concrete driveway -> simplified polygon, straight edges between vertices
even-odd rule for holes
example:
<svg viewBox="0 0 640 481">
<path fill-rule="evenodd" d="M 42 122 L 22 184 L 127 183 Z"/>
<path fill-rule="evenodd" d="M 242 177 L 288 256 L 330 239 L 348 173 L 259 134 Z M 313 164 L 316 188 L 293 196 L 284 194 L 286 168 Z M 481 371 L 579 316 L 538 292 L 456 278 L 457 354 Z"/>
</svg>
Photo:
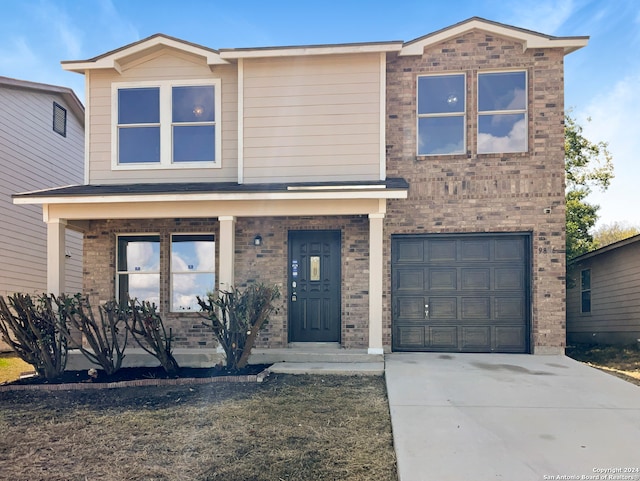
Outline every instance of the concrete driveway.
<svg viewBox="0 0 640 481">
<path fill-rule="evenodd" d="M 392 353 L 385 357 L 386 378 L 400 481 L 493 481 L 588 480 L 640 480 L 640 387 L 589 367 L 564 356 L 547 356 L 487 354 Z"/>
</svg>

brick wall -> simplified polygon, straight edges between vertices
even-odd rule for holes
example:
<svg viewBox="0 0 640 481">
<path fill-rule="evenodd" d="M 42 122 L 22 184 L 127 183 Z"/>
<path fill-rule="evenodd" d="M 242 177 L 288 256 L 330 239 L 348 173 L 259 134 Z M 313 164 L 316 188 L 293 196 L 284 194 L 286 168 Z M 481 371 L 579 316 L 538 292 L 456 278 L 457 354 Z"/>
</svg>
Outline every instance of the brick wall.
<svg viewBox="0 0 640 481">
<path fill-rule="evenodd" d="M 286 303 L 288 298 L 287 279 L 288 250 L 287 237 L 289 230 L 340 230 L 342 234 L 341 254 L 342 258 L 342 333 L 342 345 L 347 348 L 367 348 L 368 341 L 368 217 L 355 216 L 351 217 L 251 218 L 239 218 L 236 223 L 235 270 L 235 283 L 239 289 L 253 282 L 278 285 L 282 293 L 279 312 L 273 316 L 258 340 L 258 347 L 285 347 L 288 342 L 288 332 Z M 84 290 L 94 306 L 115 297 L 116 249 L 116 234 L 159 234 L 161 239 L 160 264 L 160 310 L 167 327 L 172 327 L 175 338 L 175 348 L 210 348 L 216 345 L 211 334 L 201 325 L 202 319 L 195 313 L 169 313 L 170 282 L 167 274 L 169 270 L 169 240 L 172 233 L 188 233 L 211 232 L 216 236 L 216 272 L 220 254 L 218 238 L 219 228 L 217 219 L 172 219 L 142 220 L 123 220 L 92 221 L 85 235 L 84 266 Z M 257 247 L 252 244 L 256 233 L 263 237 L 262 245 Z"/>
<path fill-rule="evenodd" d="M 197 313 L 169 313 L 170 289 L 170 281 L 168 277 L 170 258 L 170 235 L 176 233 L 213 233 L 218 240 L 219 234 L 218 223 L 216 219 L 137 219 L 133 220 L 119 220 L 91 221 L 84 240 L 84 292 L 90 299 L 92 305 L 96 306 L 116 297 L 116 234 L 160 234 L 160 312 L 166 327 L 172 329 L 174 337 L 174 346 L 179 348 L 192 347 L 213 348 L 216 344 L 214 337 L 202 324 L 203 319 Z M 218 245 L 216 241 L 216 271 L 218 271 Z"/>
<path fill-rule="evenodd" d="M 563 53 L 561 49 L 534 49 L 523 52 L 522 44 L 475 31 L 425 50 L 424 55 L 403 57 L 388 53 L 387 74 L 387 177 L 404 177 L 410 184 L 408 200 L 389 200 L 385 226 L 385 279 L 390 279 L 390 239 L 392 234 L 413 233 L 532 232 L 532 345 L 534 352 L 561 352 L 565 343 L 565 233 L 564 176 Z M 475 146 L 477 137 L 477 72 L 526 68 L 528 80 L 528 152 L 509 154 L 477 154 Z M 416 105 L 417 75 L 447 72 L 466 73 L 467 104 L 467 155 L 425 157 L 416 155 Z M 391 345 L 390 282 L 385 283 L 384 309 L 385 313 L 384 344 Z"/>
</svg>

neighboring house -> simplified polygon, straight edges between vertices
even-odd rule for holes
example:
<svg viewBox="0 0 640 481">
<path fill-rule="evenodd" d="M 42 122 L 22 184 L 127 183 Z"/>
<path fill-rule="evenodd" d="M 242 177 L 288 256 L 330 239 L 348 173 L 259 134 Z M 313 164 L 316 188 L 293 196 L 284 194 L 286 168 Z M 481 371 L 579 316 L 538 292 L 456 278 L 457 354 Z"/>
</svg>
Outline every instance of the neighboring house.
<svg viewBox="0 0 640 481">
<path fill-rule="evenodd" d="M 47 291 L 47 228 L 43 221 L 43 210 L 37 205 L 13 205 L 11 197 L 17 190 L 35 190 L 84 182 L 84 107 L 70 88 L 0 77 L 0 166 L 2 174 L 0 178 L 0 218 L 2 225 L 0 232 L 0 295 L 5 296 L 14 292 L 29 293 L 41 293 Z M 63 283 L 63 291 L 82 292 L 82 233 L 69 231 L 66 236 L 63 255 L 66 274 Z"/>
<path fill-rule="evenodd" d="M 575 258 L 568 263 L 567 316 L 567 343 L 628 344 L 637 344 L 640 337 L 640 234 L 627 239 L 619 241 Z"/>
<path fill-rule="evenodd" d="M 300 343 L 329 343 L 378 355 L 387 350 L 561 353 L 565 345 L 565 257 L 563 56 L 586 45 L 587 37 L 554 37 L 475 18 L 411 41 L 216 50 L 159 34 L 87 60 L 62 62 L 65 69 L 86 75 L 88 132 L 86 178 L 80 185 L 15 195 L 16 204 L 42 204 L 50 234 L 50 265 L 55 267 L 65 253 L 59 241 L 67 227 L 84 231 L 84 291 L 96 302 L 128 295 L 155 301 L 174 333 L 177 348 L 214 348 L 196 313 L 195 295 L 254 282 L 277 283 L 283 292 L 284 305 L 258 340 L 262 348 L 281 348 Z M 59 290 L 63 279 L 52 279 L 49 290 Z"/>
</svg>

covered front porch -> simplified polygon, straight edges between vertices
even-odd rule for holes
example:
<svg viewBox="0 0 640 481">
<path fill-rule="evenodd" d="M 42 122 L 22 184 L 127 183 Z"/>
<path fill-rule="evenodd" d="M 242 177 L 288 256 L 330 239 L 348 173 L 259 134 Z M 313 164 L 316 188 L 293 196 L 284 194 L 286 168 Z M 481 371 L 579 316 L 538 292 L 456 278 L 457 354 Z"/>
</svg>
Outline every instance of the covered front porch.
<svg viewBox="0 0 640 481">
<path fill-rule="evenodd" d="M 316 354 L 324 360 L 348 352 L 352 360 L 355 353 L 381 357 L 384 352 L 383 337 L 383 313 L 382 297 L 384 285 L 384 221 L 387 199 L 406 198 L 408 185 L 402 179 L 383 181 L 384 182 L 316 185 L 259 185 L 249 186 L 241 185 L 199 184 L 107 186 L 77 186 L 15 195 L 15 203 L 42 204 L 44 219 L 48 228 L 48 290 L 53 293 L 61 293 L 64 279 L 64 234 L 67 229 L 89 232 L 95 223 L 101 221 L 129 221 L 142 220 L 147 226 L 159 221 L 167 222 L 183 219 L 212 219 L 216 221 L 216 287 L 223 290 L 247 281 L 246 263 L 240 267 L 238 262 L 246 243 L 246 232 L 238 232 L 239 223 L 246 231 L 247 219 L 268 226 L 271 219 L 298 219 L 297 225 L 305 225 L 307 219 L 330 219 L 356 217 L 369 223 L 366 234 L 367 248 L 366 285 L 366 346 L 346 350 L 341 343 L 322 346 L 323 351 Z M 282 358 L 316 350 L 311 343 L 292 345 L 281 343 L 275 346 L 259 346 L 254 355 L 266 358 L 270 355 Z M 198 363 L 198 356 L 208 358 L 209 346 L 190 346 L 184 353 L 193 356 L 193 363 Z M 110 270 L 103 269 L 101 275 L 110 277 L 109 282 L 116 276 L 112 265 Z M 282 283 L 284 299 L 289 298 L 288 280 L 284 278 Z M 85 249 L 85 257 L 95 255 L 90 249 Z M 269 255 L 282 256 L 282 248 Z M 101 294 L 98 300 L 103 302 L 109 293 Z M 326 347 L 338 349 L 328 355 Z M 351 273 L 345 273 L 342 283 L 346 282 Z M 269 232 L 261 231 L 262 237 L 268 238 Z M 277 261 L 286 266 L 286 257 Z M 89 280 L 85 278 L 85 292 Z M 114 254 L 103 252 L 104 256 Z"/>
</svg>

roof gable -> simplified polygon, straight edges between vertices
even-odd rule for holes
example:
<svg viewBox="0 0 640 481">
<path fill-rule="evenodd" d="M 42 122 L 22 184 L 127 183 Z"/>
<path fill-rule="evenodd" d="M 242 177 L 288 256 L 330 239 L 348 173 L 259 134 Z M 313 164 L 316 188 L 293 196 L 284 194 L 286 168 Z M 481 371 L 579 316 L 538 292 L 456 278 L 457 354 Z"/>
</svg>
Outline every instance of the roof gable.
<svg viewBox="0 0 640 481">
<path fill-rule="evenodd" d="M 481 30 L 499 36 L 513 39 L 523 44 L 523 49 L 540 48 L 563 48 L 565 55 L 585 46 L 590 38 L 586 36 L 574 37 L 556 37 L 491 21 L 478 17 L 473 17 L 464 21 L 405 43 L 400 52 L 399 56 L 422 55 L 425 48 L 465 34 L 474 30 Z"/>
<path fill-rule="evenodd" d="M 100 69 L 114 69 L 120 73 L 126 68 L 128 64 L 135 63 L 146 56 L 155 54 L 159 51 L 165 49 L 172 49 L 198 57 L 209 66 L 228 64 L 229 62 L 221 57 L 218 51 L 192 43 L 162 34 L 156 34 L 142 40 L 87 60 L 63 61 L 61 66 L 66 70 L 83 73 L 87 70 Z"/>
<path fill-rule="evenodd" d="M 85 118 L 85 111 L 84 106 L 71 88 L 28 81 L 0 76 L 0 87 L 2 87 L 19 90 L 26 90 L 51 94 L 58 95 L 63 98 L 66 104 L 76 117 L 80 123 L 84 126 Z"/>
</svg>

